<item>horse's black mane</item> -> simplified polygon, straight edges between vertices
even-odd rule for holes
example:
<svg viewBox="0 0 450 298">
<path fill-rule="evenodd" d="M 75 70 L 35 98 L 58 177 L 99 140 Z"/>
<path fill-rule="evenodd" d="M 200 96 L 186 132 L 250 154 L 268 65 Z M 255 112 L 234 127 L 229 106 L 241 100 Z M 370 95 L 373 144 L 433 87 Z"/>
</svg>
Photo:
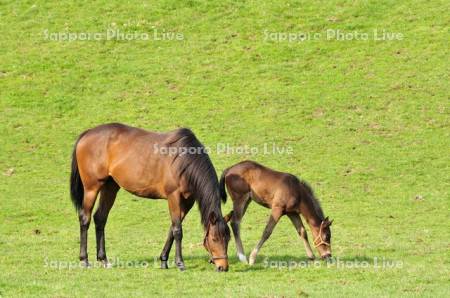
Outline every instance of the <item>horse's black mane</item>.
<svg viewBox="0 0 450 298">
<path fill-rule="evenodd" d="M 313 190 L 309 184 L 305 181 L 292 174 L 287 174 L 292 180 L 297 185 L 303 190 L 299 195 L 303 197 L 305 197 L 309 199 L 309 204 L 311 205 L 319 220 L 323 221 L 324 219 L 324 215 L 320 202 L 315 195 Z"/>
<path fill-rule="evenodd" d="M 324 214 L 319 201 L 316 197 L 311 187 L 307 182 L 303 180 L 299 180 L 300 183 L 304 186 L 307 191 L 309 195 L 310 200 L 316 213 L 320 220 L 324 221 Z"/>
<path fill-rule="evenodd" d="M 218 178 L 214 167 L 204 147 L 195 136 L 192 131 L 186 128 L 182 128 L 172 132 L 175 134 L 171 137 L 168 145 L 180 149 L 172 164 L 176 169 L 179 176 L 184 176 L 191 188 L 192 195 L 197 201 L 201 215 L 201 221 L 205 229 L 208 225 L 210 216 L 215 216 L 216 222 L 219 232 L 225 236 L 226 224 L 222 217 L 220 202 L 221 202 L 219 190 Z"/>
</svg>

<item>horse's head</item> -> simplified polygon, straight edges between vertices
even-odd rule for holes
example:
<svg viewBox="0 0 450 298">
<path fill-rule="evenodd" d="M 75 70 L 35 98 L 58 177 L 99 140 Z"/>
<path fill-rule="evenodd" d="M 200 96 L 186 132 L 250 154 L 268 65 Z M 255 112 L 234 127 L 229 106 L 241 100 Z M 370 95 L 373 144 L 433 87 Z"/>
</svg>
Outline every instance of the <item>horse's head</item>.
<svg viewBox="0 0 450 298">
<path fill-rule="evenodd" d="M 331 257 L 331 232 L 330 227 L 333 221 L 334 220 L 329 220 L 327 216 L 320 224 L 319 228 L 313 229 L 312 228 L 313 237 L 314 235 L 314 240 L 313 242 L 315 247 L 316 247 L 320 254 L 322 259 L 327 259 Z"/>
<path fill-rule="evenodd" d="M 203 245 L 208 252 L 210 256 L 210 263 L 215 264 L 217 271 L 228 271 L 228 258 L 227 253 L 228 243 L 230 239 L 230 231 L 227 224 L 223 218 L 218 216 L 214 213 L 211 213 L 207 227 L 205 233 L 204 241 Z"/>
</svg>

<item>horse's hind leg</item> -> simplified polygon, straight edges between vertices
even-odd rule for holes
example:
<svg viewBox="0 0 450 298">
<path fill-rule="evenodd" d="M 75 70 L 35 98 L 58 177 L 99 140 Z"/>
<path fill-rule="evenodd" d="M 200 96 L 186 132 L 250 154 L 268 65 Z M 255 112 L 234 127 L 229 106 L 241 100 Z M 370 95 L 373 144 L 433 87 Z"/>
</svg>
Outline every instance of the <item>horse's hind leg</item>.
<svg viewBox="0 0 450 298">
<path fill-rule="evenodd" d="M 232 228 L 235 239 L 236 246 L 237 252 L 238 257 L 241 262 L 247 263 L 247 258 L 246 258 L 243 246 L 240 235 L 240 223 L 247 209 L 249 204 L 251 201 L 248 194 L 238 194 L 231 191 L 230 194 L 233 200 L 233 212 L 231 218 L 231 222 L 230 224 Z"/>
<path fill-rule="evenodd" d="M 312 250 L 308 240 L 306 231 L 301 219 L 300 215 L 296 213 L 289 213 L 288 216 L 295 227 L 300 237 L 302 238 L 307 255 L 309 259 L 313 260 L 315 257 Z"/>
<path fill-rule="evenodd" d="M 85 187 L 84 192 L 83 203 L 81 208 L 79 211 L 80 233 L 80 260 L 83 266 L 88 267 L 90 266 L 88 261 L 87 246 L 87 241 L 88 231 L 91 219 L 92 210 L 94 206 L 100 186 L 101 185 L 87 189 Z"/>
<path fill-rule="evenodd" d="M 273 230 L 280 218 L 283 214 L 282 210 L 278 208 L 273 208 L 267 224 L 264 231 L 261 239 L 257 245 L 253 250 L 249 258 L 249 264 L 252 265 L 255 263 L 256 257 L 259 251 L 264 243 L 270 236 Z"/>
<path fill-rule="evenodd" d="M 94 220 L 96 228 L 97 259 L 97 260 L 102 262 L 105 267 L 108 268 L 112 266 L 107 259 L 105 247 L 105 236 L 104 229 L 107 221 L 108 215 L 114 203 L 117 193 L 120 188 L 114 180 L 109 179 L 102 188 L 100 192 L 100 201 L 97 209 L 94 215 Z"/>
</svg>

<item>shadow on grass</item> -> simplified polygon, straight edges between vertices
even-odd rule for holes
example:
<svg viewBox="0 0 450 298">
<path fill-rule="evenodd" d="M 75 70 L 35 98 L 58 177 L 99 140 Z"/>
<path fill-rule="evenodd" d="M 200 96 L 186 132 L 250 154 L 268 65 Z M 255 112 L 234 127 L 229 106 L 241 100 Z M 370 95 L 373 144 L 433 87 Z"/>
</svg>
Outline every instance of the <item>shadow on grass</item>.
<svg viewBox="0 0 450 298">
<path fill-rule="evenodd" d="M 399 260 L 388 259 L 383 256 L 353 256 L 349 255 L 343 256 L 335 256 L 328 260 L 324 260 L 316 257 L 316 260 L 311 260 L 305 256 L 281 255 L 258 255 L 256 262 L 253 266 L 243 264 L 236 258 L 231 258 L 230 266 L 241 264 L 245 267 L 239 266 L 232 271 L 239 272 L 252 272 L 277 269 L 275 270 L 283 269 L 296 268 L 366 268 L 395 267 Z"/>
<path fill-rule="evenodd" d="M 308 257 L 304 256 L 280 255 L 270 255 L 259 254 L 254 265 L 245 264 L 239 261 L 237 257 L 230 258 L 230 266 L 234 264 L 235 265 L 240 265 L 245 267 L 237 268 L 232 271 L 237 272 L 254 272 L 261 271 L 270 270 L 267 265 L 270 262 L 274 261 L 280 263 L 284 262 L 287 263 L 291 262 L 302 263 L 307 263 L 312 261 Z"/>
<path fill-rule="evenodd" d="M 288 255 L 281 256 L 277 256 L 273 258 L 268 256 L 262 255 L 258 255 L 257 262 L 252 266 L 243 263 L 235 256 L 229 256 L 229 266 L 234 268 L 233 271 L 236 272 L 244 272 L 251 271 L 268 270 L 264 266 L 263 261 L 267 259 L 269 260 L 284 261 L 290 261 L 294 260 L 298 262 L 307 262 L 310 260 L 306 257 L 295 257 Z M 202 269 L 208 268 L 208 265 L 213 266 L 213 264 L 209 264 L 209 256 L 205 254 L 204 256 L 188 256 L 190 255 L 183 256 L 184 261 L 187 269 Z M 160 269 L 160 263 L 159 256 L 154 258 L 137 258 L 128 260 L 126 259 L 120 260 L 124 263 L 131 262 L 129 263 L 143 264 L 147 264 L 149 268 Z M 169 269 L 176 268 L 173 254 L 168 259 L 168 265 Z M 113 265 L 113 268 L 120 267 L 120 266 Z"/>
<path fill-rule="evenodd" d="M 198 261 L 203 261 L 207 266 L 209 258 L 208 255 L 202 256 L 194 256 L 184 255 L 183 258 L 186 268 L 188 269 L 203 268 L 203 266 L 200 266 Z M 151 258 L 138 258 L 127 260 L 122 260 L 125 262 L 133 262 L 139 264 L 146 264 L 146 267 L 156 269 L 160 269 L 161 262 L 159 256 Z M 176 270 L 175 258 L 174 254 L 171 254 L 167 262 L 169 269 L 175 268 Z"/>
<path fill-rule="evenodd" d="M 391 264 L 397 262 L 396 260 L 388 259 L 382 256 L 353 256 L 349 255 L 343 256 L 335 256 L 328 260 L 323 260 L 319 258 L 311 260 L 304 256 L 282 255 L 266 255 L 262 254 L 258 256 L 255 264 L 251 266 L 243 263 L 235 256 L 229 256 L 229 264 L 234 272 L 252 272 L 283 268 L 287 268 L 292 265 L 302 268 L 324 267 L 343 266 L 347 264 L 363 264 L 369 267 L 374 267 L 384 263 Z M 152 258 L 120 259 L 119 264 L 113 262 L 113 268 L 126 267 L 160 269 L 160 263 L 159 256 Z M 210 265 L 213 269 L 214 264 L 208 264 L 209 256 L 205 254 L 204 256 L 191 256 L 187 255 L 183 257 L 187 269 L 208 270 Z M 169 269 L 176 269 L 173 255 L 171 255 L 168 261 L 168 265 Z"/>
</svg>

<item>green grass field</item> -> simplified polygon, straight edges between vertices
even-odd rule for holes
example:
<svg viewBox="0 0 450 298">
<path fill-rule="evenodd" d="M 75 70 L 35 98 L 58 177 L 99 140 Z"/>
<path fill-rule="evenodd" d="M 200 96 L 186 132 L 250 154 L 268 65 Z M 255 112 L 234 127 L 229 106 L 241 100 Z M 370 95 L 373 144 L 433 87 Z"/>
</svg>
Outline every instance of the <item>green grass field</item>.
<svg viewBox="0 0 450 298">
<path fill-rule="evenodd" d="M 222 297 L 369 296 L 450 296 L 450 143 L 449 32 L 449 1 L 279 1 L 270 4 L 250 1 L 129 1 L 125 3 L 106 1 L 55 1 L 0 1 L 0 297 L 35 296 L 66 297 L 108 296 L 217 296 Z M 326 214 L 334 219 L 332 246 L 336 264 L 308 263 L 301 241 L 287 218 L 283 218 L 252 267 L 238 262 L 233 239 L 229 244 L 230 270 L 227 274 L 216 274 L 201 243 L 203 234 L 197 209 L 193 209 L 184 223 L 184 257 L 188 271 L 181 273 L 177 269 L 161 270 L 157 261 L 170 225 L 166 201 L 143 200 L 121 190 L 106 227 L 108 257 L 117 264 L 113 269 L 67 267 L 70 262 L 78 265 L 79 223 L 69 198 L 68 184 L 72 143 L 83 130 L 105 122 L 121 122 L 151 130 L 165 131 L 184 126 L 191 128 L 205 145 L 214 149 L 217 144 L 263 148 L 265 144 L 292 149 L 294 154 L 225 154 L 213 149 L 210 155 L 218 173 L 240 160 L 252 159 L 273 168 L 297 175 L 312 184 Z M 247 255 L 260 239 L 269 211 L 252 202 L 242 224 L 242 236 Z M 104 37 L 108 29 L 140 36 L 128 39 Z M 91 225 L 88 247 L 91 261 L 95 261 L 95 232 Z M 398 34 L 394 40 L 375 40 L 373 30 Z M 327 36 L 327 32 L 346 32 L 344 40 Z M 231 210 L 230 199 L 222 209 L 224 213 Z M 88 40 L 83 33 L 99 33 Z M 64 40 L 72 32 L 77 40 Z"/>
</svg>

